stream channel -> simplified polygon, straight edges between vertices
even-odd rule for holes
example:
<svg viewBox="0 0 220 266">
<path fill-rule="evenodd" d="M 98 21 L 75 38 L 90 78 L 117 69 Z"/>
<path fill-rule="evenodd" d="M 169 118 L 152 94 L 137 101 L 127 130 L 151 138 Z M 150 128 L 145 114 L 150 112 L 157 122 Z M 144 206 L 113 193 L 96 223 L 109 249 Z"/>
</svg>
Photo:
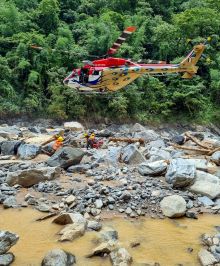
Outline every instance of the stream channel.
<svg viewBox="0 0 220 266">
<path fill-rule="evenodd" d="M 176 265 L 193 266 L 200 265 L 197 258 L 197 254 L 201 247 L 200 236 L 204 233 L 216 233 L 215 226 L 220 225 L 220 219 L 218 215 L 203 214 L 199 216 L 198 220 L 184 218 L 178 219 L 162 219 L 140 218 L 137 220 L 133 220 L 121 218 L 113 218 L 102 221 L 102 226 L 110 226 L 117 230 L 119 235 L 119 240 L 123 247 L 125 247 L 133 257 L 133 265 L 144 265 L 144 263 L 149 263 L 158 262 L 162 266 L 172 266 Z M 85 258 L 85 255 L 89 254 L 96 245 L 94 241 L 98 232 L 86 232 L 84 236 L 73 241 L 62 243 L 57 241 L 58 237 L 57 233 L 62 229 L 62 226 L 52 223 L 53 218 L 40 222 L 34 221 L 38 218 L 42 216 L 38 211 L 29 208 L 25 209 L 10 209 L 6 210 L 0 209 L 0 229 L 12 231 L 20 236 L 18 243 L 9 251 L 13 252 L 16 258 L 12 266 L 39 266 L 45 254 L 50 250 L 54 248 L 61 248 L 72 253 L 76 256 L 77 265 L 84 266 L 106 266 L 111 265 L 110 261 L 108 257 L 104 258 L 97 257 L 93 258 Z M 131 242 L 140 242 L 140 245 L 134 248 L 130 247 Z M 187 251 L 190 248 L 194 250 L 191 252 Z"/>
</svg>

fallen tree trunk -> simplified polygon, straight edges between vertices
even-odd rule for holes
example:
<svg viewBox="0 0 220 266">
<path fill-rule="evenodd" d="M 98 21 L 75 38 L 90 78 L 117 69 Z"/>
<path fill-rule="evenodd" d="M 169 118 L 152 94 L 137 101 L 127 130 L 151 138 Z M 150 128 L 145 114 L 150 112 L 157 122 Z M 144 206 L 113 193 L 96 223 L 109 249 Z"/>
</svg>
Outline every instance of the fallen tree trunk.
<svg viewBox="0 0 220 266">
<path fill-rule="evenodd" d="M 109 141 L 116 142 L 126 142 L 130 144 L 132 143 L 139 142 L 140 144 L 144 144 L 144 139 L 140 138 L 117 138 L 111 137 L 110 136 Z"/>
<path fill-rule="evenodd" d="M 188 146 L 183 146 L 176 144 L 172 144 L 170 145 L 174 147 L 174 148 L 186 150 L 192 151 L 196 151 L 209 154 L 210 153 L 213 151 L 209 149 L 210 150 L 206 149 L 202 149 L 189 146 L 187 147 Z"/>
<path fill-rule="evenodd" d="M 188 132 L 186 132 L 185 135 L 187 137 L 198 145 L 205 149 L 211 149 L 212 147 L 206 145 L 201 142 L 195 137 L 194 137 Z"/>
<path fill-rule="evenodd" d="M 42 221 L 50 218 L 55 216 L 59 214 L 61 212 L 54 212 L 50 213 L 41 217 L 35 220 L 38 221 Z"/>
</svg>

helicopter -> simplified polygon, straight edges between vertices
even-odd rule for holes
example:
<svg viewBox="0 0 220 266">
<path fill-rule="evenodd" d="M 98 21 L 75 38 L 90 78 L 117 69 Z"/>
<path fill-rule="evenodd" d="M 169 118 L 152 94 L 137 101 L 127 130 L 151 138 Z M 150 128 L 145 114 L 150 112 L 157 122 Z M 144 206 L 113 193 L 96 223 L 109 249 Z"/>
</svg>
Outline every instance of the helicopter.
<svg viewBox="0 0 220 266">
<path fill-rule="evenodd" d="M 197 73 L 198 67 L 196 65 L 202 55 L 205 48 L 205 44 L 201 44 L 195 45 L 190 53 L 178 64 L 168 64 L 164 61 L 159 61 L 155 62 L 152 60 L 148 64 L 133 62 L 131 60 L 127 59 L 112 57 L 131 34 L 136 31 L 136 27 L 132 26 L 128 26 L 122 33 L 108 51 L 104 58 L 92 61 L 83 61 L 84 65 L 83 67 L 75 69 L 64 79 L 63 83 L 67 86 L 81 92 L 101 93 L 118 91 L 118 90 L 123 88 L 141 76 L 146 74 L 150 75 L 180 73 L 183 73 L 182 78 L 190 79 Z"/>
</svg>

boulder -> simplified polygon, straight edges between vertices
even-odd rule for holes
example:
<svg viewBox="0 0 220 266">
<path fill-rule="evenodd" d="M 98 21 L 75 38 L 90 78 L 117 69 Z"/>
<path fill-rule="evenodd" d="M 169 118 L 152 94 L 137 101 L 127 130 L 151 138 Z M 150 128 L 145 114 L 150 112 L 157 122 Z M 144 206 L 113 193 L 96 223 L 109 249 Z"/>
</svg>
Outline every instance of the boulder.
<svg viewBox="0 0 220 266">
<path fill-rule="evenodd" d="M 138 171 L 141 175 L 145 175 L 156 176 L 163 174 L 166 171 L 167 167 L 167 163 L 165 161 L 161 160 L 162 161 L 150 162 L 148 164 L 148 162 L 140 164 L 138 167 Z"/>
<path fill-rule="evenodd" d="M 118 232 L 114 229 L 110 227 L 105 227 L 100 231 L 99 238 L 102 242 L 105 241 L 114 241 L 118 240 Z"/>
<path fill-rule="evenodd" d="M 220 151 L 216 151 L 218 152 L 213 153 L 211 157 L 211 159 L 216 165 L 220 166 Z"/>
<path fill-rule="evenodd" d="M 186 202 L 183 197 L 182 197 L 178 195 L 174 195 L 170 196 L 164 197 L 160 204 L 161 209 L 164 215 L 171 218 L 180 217 L 184 216 L 186 211 Z"/>
<path fill-rule="evenodd" d="M 199 251 L 198 256 L 199 260 L 202 266 L 210 266 L 214 265 L 218 262 L 215 258 L 210 252 L 203 248 Z"/>
<path fill-rule="evenodd" d="M 214 163 L 207 161 L 209 160 L 203 159 L 194 159 L 190 158 L 192 159 L 185 159 L 189 161 L 187 162 L 194 164 L 196 168 L 196 170 L 202 170 L 200 171 L 210 172 L 208 171 L 214 168 L 216 168 L 216 165 Z"/>
<path fill-rule="evenodd" d="M 136 132 L 133 136 L 135 138 L 139 138 L 143 139 L 146 143 L 148 142 L 157 140 L 159 137 L 159 135 L 153 130 L 148 130 L 144 129 L 146 130 L 140 132 Z"/>
<path fill-rule="evenodd" d="M 43 266 L 71 266 L 75 264 L 76 260 L 75 261 L 75 256 L 70 253 L 63 251 L 65 250 L 57 249 L 52 249 L 54 250 L 49 251 L 44 258 L 41 264 Z"/>
<path fill-rule="evenodd" d="M 70 129 L 72 131 L 84 131 L 84 129 L 83 125 L 78 122 L 65 122 L 64 124 L 64 128 L 66 129 Z"/>
<path fill-rule="evenodd" d="M 131 144 L 127 146 L 123 149 L 121 156 L 121 160 L 126 163 L 129 164 L 139 164 L 145 161 L 146 161 L 144 157 L 137 148 L 134 144 Z"/>
<path fill-rule="evenodd" d="M 204 207 L 211 206 L 215 205 L 215 204 L 209 197 L 205 196 L 201 197 L 198 197 L 198 200 L 201 204 L 202 202 L 202 205 L 206 206 Z"/>
<path fill-rule="evenodd" d="M 28 138 L 25 142 L 28 144 L 33 144 L 34 146 L 34 144 L 38 145 L 36 144 L 40 145 L 47 141 L 49 141 L 51 139 L 51 135 L 44 134 L 40 134 L 34 137 Z"/>
<path fill-rule="evenodd" d="M 6 141 L 1 144 L 1 154 L 4 155 L 16 155 L 17 153 L 18 148 L 21 143 L 21 141 L 13 140 L 15 141 Z"/>
<path fill-rule="evenodd" d="M 113 250 L 110 254 L 110 258 L 113 266 L 127 266 L 131 265 L 132 261 L 132 257 L 131 256 L 125 248 L 118 248 L 120 249 Z"/>
<path fill-rule="evenodd" d="M 80 149 L 76 148 L 68 147 L 64 147 L 59 149 L 47 160 L 47 164 L 50 166 L 59 166 L 63 168 L 68 168 L 69 166 L 79 164 L 85 154 L 85 152 Z"/>
<path fill-rule="evenodd" d="M 84 235 L 86 227 L 85 224 L 81 223 L 83 224 L 72 223 L 65 226 L 59 233 L 61 236 L 59 240 L 60 241 L 72 241 L 77 238 Z"/>
<path fill-rule="evenodd" d="M 107 241 L 109 242 L 105 242 L 100 244 L 95 248 L 93 249 L 92 253 L 87 255 L 86 257 L 89 258 L 95 256 L 103 256 L 104 254 L 108 254 L 116 248 L 117 244 L 116 242 L 112 241 Z"/>
<path fill-rule="evenodd" d="M 87 222 L 85 218 L 79 213 L 63 213 L 61 214 L 53 220 L 53 223 L 56 223 L 61 225 L 72 224 L 72 223 L 79 224 L 85 224 L 85 226 Z"/>
<path fill-rule="evenodd" d="M 42 182 L 48 180 L 52 180 L 56 178 L 60 177 L 61 168 L 57 167 L 39 167 L 37 168 L 32 168 L 21 170 L 19 170 L 15 172 L 8 172 L 6 179 L 6 182 L 11 186 L 18 184 L 24 187 L 29 187 L 40 182 Z"/>
<path fill-rule="evenodd" d="M 210 198 L 210 199 L 214 199 L 218 197 L 220 194 L 220 179 L 216 176 L 206 173 L 202 171 L 196 171 L 196 178 L 194 184 L 188 188 L 189 190 L 189 191 L 206 196 Z"/>
<path fill-rule="evenodd" d="M 10 196 L 6 198 L 3 203 L 3 206 L 5 209 L 10 208 L 16 208 L 17 206 L 17 201 L 15 197 L 14 196 Z"/>
<path fill-rule="evenodd" d="M 214 199 L 220 196 L 220 185 L 217 185 L 213 183 L 205 181 L 196 181 L 189 189 L 189 191 L 193 192 L 197 194 L 199 194 L 207 196 L 212 199 Z"/>
<path fill-rule="evenodd" d="M 122 147 L 121 149 L 120 145 L 119 147 L 109 147 L 105 156 L 105 161 L 114 165 L 117 165 L 118 162 L 120 157 Z"/>
<path fill-rule="evenodd" d="M 175 187 L 185 187 L 190 185 L 194 182 L 195 178 L 195 173 L 196 169 L 194 164 L 191 163 L 188 159 L 184 159 L 178 158 L 179 159 L 175 159 L 171 160 L 171 162 L 168 168 L 168 170 L 165 177 L 167 182 L 172 184 Z"/>
<path fill-rule="evenodd" d="M 15 234 L 8 231 L 0 231 L 0 255 L 5 254 L 10 248 L 16 244 L 19 239 L 19 236 Z"/>
<path fill-rule="evenodd" d="M 91 169 L 91 165 L 89 164 L 78 164 L 80 165 L 75 165 L 68 167 L 66 171 L 72 173 L 84 173 L 88 170 Z"/>
<path fill-rule="evenodd" d="M 11 264 L 14 260 L 15 257 L 14 256 L 12 253 L 5 253 L 7 254 L 0 255 L 0 266 L 7 266 L 11 265 Z"/>
<path fill-rule="evenodd" d="M 92 230 L 97 231 L 101 230 L 102 226 L 102 224 L 96 221 L 88 221 L 88 223 L 87 228 Z"/>
<path fill-rule="evenodd" d="M 167 151 L 166 151 L 162 149 L 152 148 L 146 153 L 145 157 L 150 158 L 148 159 L 152 162 L 162 160 L 170 160 L 171 158 L 171 154 Z"/>
<path fill-rule="evenodd" d="M 61 235 L 60 241 L 71 241 L 80 236 L 84 235 L 86 228 L 87 224 L 87 220 L 79 213 L 65 213 L 60 215 L 52 221 L 55 223 L 62 224 L 67 224 L 60 232 L 59 234 Z"/>
<path fill-rule="evenodd" d="M 21 132 L 16 126 L 4 126 L 6 127 L 2 126 L 4 127 L 0 127 L 0 136 L 9 140 L 12 139 L 17 139 Z"/>
<path fill-rule="evenodd" d="M 21 159 L 32 159 L 36 157 L 40 152 L 41 148 L 39 145 L 29 144 L 21 144 L 18 149 L 17 154 L 20 158 Z"/>
</svg>

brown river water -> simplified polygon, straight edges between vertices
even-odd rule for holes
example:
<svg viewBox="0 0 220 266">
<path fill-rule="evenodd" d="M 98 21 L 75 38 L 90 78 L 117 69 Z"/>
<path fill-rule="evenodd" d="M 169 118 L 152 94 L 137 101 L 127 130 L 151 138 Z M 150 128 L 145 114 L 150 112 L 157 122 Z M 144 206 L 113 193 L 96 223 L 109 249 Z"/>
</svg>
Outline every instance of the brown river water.
<svg viewBox="0 0 220 266">
<path fill-rule="evenodd" d="M 220 216 L 207 214 L 200 216 L 198 220 L 188 219 L 185 218 L 172 220 L 168 219 L 161 220 L 148 218 L 141 218 L 137 220 L 129 220 L 122 218 L 115 218 L 106 220 L 102 222 L 103 226 L 107 225 L 111 226 L 117 230 L 119 234 L 119 240 L 123 247 L 127 248 L 133 258 L 133 265 L 141 265 L 141 263 L 146 263 L 159 262 L 161 266 L 172 266 L 176 265 L 193 266 L 199 265 L 197 258 L 197 254 L 201 246 L 199 237 L 204 233 L 216 233 L 214 226 L 220 225 Z M 106 258 L 85 258 L 85 255 L 90 253 L 95 246 L 96 232 L 88 232 L 82 237 L 77 239 L 72 242 L 61 243 L 57 241 L 58 237 L 57 232 L 61 230 L 62 226 L 50 223 L 53 218 L 39 222 L 34 221 L 43 215 L 39 212 L 28 208 L 19 210 L 15 209 L 4 210 L 0 209 L 0 230 L 9 230 L 17 234 L 21 237 L 15 246 L 10 250 L 15 254 L 16 258 L 12 266 L 39 266 L 46 252 L 54 248 L 61 248 L 72 253 L 76 256 L 77 265 L 84 266 L 106 266 L 111 265 L 108 257 Z M 134 248 L 130 248 L 130 242 L 140 241 L 141 245 Z M 194 250 L 190 253 L 187 251 L 188 247 Z"/>
</svg>

